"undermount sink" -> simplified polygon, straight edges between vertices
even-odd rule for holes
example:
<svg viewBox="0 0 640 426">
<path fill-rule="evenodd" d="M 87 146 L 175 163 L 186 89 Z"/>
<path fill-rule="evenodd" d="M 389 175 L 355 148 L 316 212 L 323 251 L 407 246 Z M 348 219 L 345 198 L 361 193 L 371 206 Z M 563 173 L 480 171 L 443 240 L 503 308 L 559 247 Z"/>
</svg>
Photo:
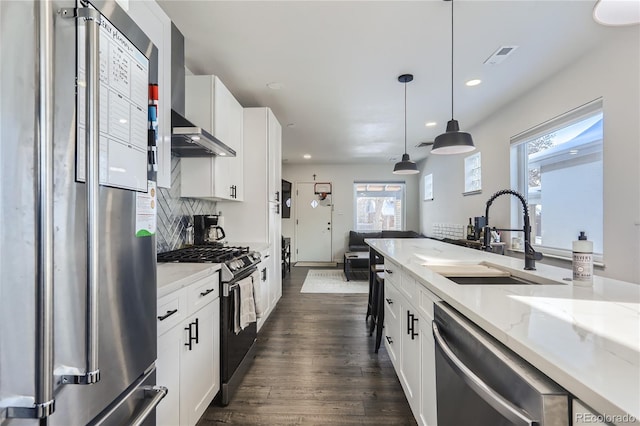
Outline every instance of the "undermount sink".
<svg viewBox="0 0 640 426">
<path fill-rule="evenodd" d="M 543 279 L 539 281 L 535 281 L 522 278 L 510 275 L 512 276 L 497 276 L 493 277 L 485 276 L 451 276 L 446 278 L 460 285 L 536 285 L 557 284 L 561 284 L 554 281 Z"/>
<path fill-rule="evenodd" d="M 460 285 L 558 285 L 563 283 L 530 274 L 526 277 L 514 275 L 512 271 L 503 269 L 495 265 L 482 262 L 478 264 L 472 264 L 454 263 L 435 265 L 423 265 L 452 281 Z"/>
</svg>

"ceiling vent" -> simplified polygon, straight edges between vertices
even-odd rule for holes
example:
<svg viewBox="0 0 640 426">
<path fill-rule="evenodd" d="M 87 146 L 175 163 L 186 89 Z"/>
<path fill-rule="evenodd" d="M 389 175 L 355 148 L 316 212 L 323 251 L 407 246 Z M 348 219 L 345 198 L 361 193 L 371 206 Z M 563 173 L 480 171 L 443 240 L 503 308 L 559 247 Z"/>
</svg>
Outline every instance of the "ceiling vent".
<svg viewBox="0 0 640 426">
<path fill-rule="evenodd" d="M 483 64 L 490 65 L 496 65 L 502 62 L 513 53 L 518 46 L 500 46 Z"/>
</svg>

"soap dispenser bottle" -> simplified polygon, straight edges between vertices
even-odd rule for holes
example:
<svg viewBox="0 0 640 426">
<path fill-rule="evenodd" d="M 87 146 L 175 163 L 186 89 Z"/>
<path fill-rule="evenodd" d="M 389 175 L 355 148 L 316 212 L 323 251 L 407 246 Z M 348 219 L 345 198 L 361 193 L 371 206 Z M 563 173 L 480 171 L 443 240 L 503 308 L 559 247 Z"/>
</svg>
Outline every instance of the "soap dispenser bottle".
<svg viewBox="0 0 640 426">
<path fill-rule="evenodd" d="M 577 241 L 573 241 L 572 248 L 573 283 L 577 285 L 588 286 L 593 284 L 593 241 L 588 241 L 584 231 L 581 231 Z"/>
</svg>

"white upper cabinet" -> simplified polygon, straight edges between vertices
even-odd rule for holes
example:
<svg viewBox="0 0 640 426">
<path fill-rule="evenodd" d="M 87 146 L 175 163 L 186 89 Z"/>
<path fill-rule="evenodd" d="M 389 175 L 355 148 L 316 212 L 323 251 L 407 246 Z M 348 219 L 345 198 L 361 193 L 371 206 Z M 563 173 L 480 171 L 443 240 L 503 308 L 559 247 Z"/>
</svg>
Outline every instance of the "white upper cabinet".
<svg viewBox="0 0 640 426">
<path fill-rule="evenodd" d="M 208 198 L 222 200 L 243 201 L 244 197 L 243 140 L 243 108 L 218 77 L 209 75 L 203 76 L 185 76 L 185 114 L 188 119 L 212 134 L 220 141 L 235 151 L 236 157 L 227 157 L 221 156 L 197 158 L 181 157 L 181 197 Z"/>
<path fill-rule="evenodd" d="M 218 203 L 218 208 L 222 213 L 225 223 L 224 228 L 228 235 L 232 235 L 236 241 L 248 241 L 268 244 L 268 258 L 264 254 L 261 269 L 265 268 L 266 274 L 263 291 L 265 310 L 259 324 L 259 328 L 272 312 L 282 293 L 281 244 L 281 204 L 276 199 L 281 198 L 281 142 L 282 128 L 271 109 L 266 107 L 244 108 L 244 141 L 246 149 L 244 159 L 245 181 L 244 203 Z"/>
</svg>

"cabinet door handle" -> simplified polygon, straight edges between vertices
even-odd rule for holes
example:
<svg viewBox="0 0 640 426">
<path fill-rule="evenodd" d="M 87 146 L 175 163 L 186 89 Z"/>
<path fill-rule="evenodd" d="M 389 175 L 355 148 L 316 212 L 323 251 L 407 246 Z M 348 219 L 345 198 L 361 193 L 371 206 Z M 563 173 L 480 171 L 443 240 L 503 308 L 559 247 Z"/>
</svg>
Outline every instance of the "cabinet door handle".
<svg viewBox="0 0 640 426">
<path fill-rule="evenodd" d="M 413 322 L 411 319 L 412 315 L 408 309 L 407 311 L 407 334 L 412 334 L 412 328 Z"/>
<path fill-rule="evenodd" d="M 194 322 L 195 324 L 195 343 L 198 344 L 199 342 L 199 321 L 197 317 Z"/>
<path fill-rule="evenodd" d="M 183 345 L 187 346 L 189 351 L 193 350 L 192 349 L 192 342 L 193 338 L 192 329 L 192 324 L 194 323 L 189 323 L 187 327 L 185 327 L 185 330 L 188 331 L 188 336 L 187 341 L 188 342 Z"/>
<path fill-rule="evenodd" d="M 275 201 L 278 201 L 279 203 L 280 199 L 280 192 L 278 191 L 276 191 L 275 196 Z"/>
<path fill-rule="evenodd" d="M 175 310 L 171 310 L 167 311 L 165 315 L 160 316 L 156 317 L 158 318 L 158 320 L 162 321 L 166 319 L 174 314 L 178 312 L 178 309 L 173 309 Z"/>
<path fill-rule="evenodd" d="M 386 298 L 386 300 L 389 305 L 393 304 L 393 303 L 392 299 L 388 298 Z"/>
<path fill-rule="evenodd" d="M 267 267 L 263 268 L 261 272 L 262 272 L 262 281 L 266 281 L 267 279 L 267 268 L 265 268 Z"/>
<path fill-rule="evenodd" d="M 389 274 L 392 274 L 393 272 L 393 271 L 389 269 L 385 269 L 385 272 Z"/>
<path fill-rule="evenodd" d="M 414 315 L 412 313 L 411 318 L 412 316 L 411 335 L 411 339 L 414 340 L 418 335 L 418 334 L 415 330 L 415 323 L 418 322 L 418 318 Z"/>
<path fill-rule="evenodd" d="M 393 342 L 393 341 L 390 336 L 385 336 L 386 339 L 389 344 L 392 344 Z"/>
<path fill-rule="evenodd" d="M 213 287 L 212 289 L 208 289 L 205 291 L 200 293 L 200 297 L 203 297 L 209 294 L 214 291 Z"/>
</svg>

